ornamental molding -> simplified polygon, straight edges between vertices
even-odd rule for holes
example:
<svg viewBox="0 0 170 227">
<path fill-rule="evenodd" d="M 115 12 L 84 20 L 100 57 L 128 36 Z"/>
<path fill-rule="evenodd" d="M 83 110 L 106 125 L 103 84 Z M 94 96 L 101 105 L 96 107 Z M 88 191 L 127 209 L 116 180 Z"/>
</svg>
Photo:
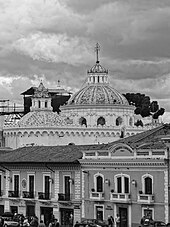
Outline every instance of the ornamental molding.
<svg viewBox="0 0 170 227">
<path fill-rule="evenodd" d="M 86 165 L 91 167 L 93 165 L 98 166 L 96 165 L 100 166 L 102 165 L 110 167 L 108 166 L 114 166 L 119 167 L 119 166 L 123 167 L 132 166 L 137 167 L 141 166 L 145 167 L 150 166 L 156 167 L 154 166 L 160 166 L 167 167 L 167 165 L 163 162 L 153 162 L 155 163 L 149 162 L 133 162 L 135 163 L 129 162 L 100 162 L 102 161 L 96 162 L 84 162 L 84 159 L 83 162 L 83 166 Z"/>
</svg>

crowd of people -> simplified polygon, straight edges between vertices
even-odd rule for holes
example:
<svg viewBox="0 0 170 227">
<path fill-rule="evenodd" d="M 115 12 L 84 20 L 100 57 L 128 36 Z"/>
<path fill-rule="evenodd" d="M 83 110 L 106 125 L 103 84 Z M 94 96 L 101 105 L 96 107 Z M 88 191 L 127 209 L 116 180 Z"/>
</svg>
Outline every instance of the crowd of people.
<svg viewBox="0 0 170 227">
<path fill-rule="evenodd" d="M 58 220 L 59 219 L 54 218 L 50 221 L 48 225 L 44 225 L 46 224 L 41 220 L 39 221 L 37 216 L 28 217 L 24 217 L 24 215 L 19 215 L 15 213 L 13 217 L 10 219 L 16 222 L 18 222 L 18 227 L 58 227 L 60 226 Z M 4 217 L 1 217 L 0 220 L 0 227 L 4 227 L 4 219 L 5 221 Z"/>
</svg>

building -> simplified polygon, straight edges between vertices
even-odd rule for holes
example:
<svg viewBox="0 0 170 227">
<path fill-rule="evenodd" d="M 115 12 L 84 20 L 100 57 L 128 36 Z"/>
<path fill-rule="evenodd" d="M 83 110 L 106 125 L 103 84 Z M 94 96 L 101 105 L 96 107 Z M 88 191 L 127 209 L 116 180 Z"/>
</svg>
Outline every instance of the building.
<svg viewBox="0 0 170 227">
<path fill-rule="evenodd" d="M 57 217 L 62 225 L 69 224 L 63 220 L 71 221 L 72 224 L 84 218 L 90 218 L 102 220 L 107 220 L 109 214 L 115 218 L 118 213 L 120 216 L 120 227 L 138 227 L 141 219 L 144 214 L 149 213 L 154 220 L 161 220 L 168 224 L 170 215 L 169 205 L 170 201 L 169 192 L 169 183 L 170 179 L 169 166 L 170 125 L 163 125 L 156 128 L 110 143 L 105 144 L 85 145 L 49 146 L 32 146 L 24 147 L 11 151 L 2 152 L 0 155 L 0 174 L 1 190 L 0 211 L 16 211 L 25 215 L 32 215 L 35 213 L 39 218 L 44 218 L 45 222 L 49 220 L 52 214 Z"/>
<path fill-rule="evenodd" d="M 12 122 L 9 124 L 4 122 L 3 133 L 6 147 L 16 148 L 28 145 L 28 144 L 52 146 L 61 145 L 67 145 L 71 143 L 79 145 L 104 143 L 111 142 L 120 138 L 130 136 L 148 129 L 150 127 L 137 127 L 134 125 L 135 121 L 134 106 L 129 104 L 126 98 L 116 90 L 110 86 L 108 71 L 100 64 L 98 56 L 99 46 L 96 46 L 97 58 L 95 65 L 87 72 L 87 81 L 85 86 L 70 97 L 67 104 L 60 107 L 61 112 L 59 113 L 51 111 L 53 110 L 51 103 L 51 95 L 41 82 L 38 88 L 34 88 L 34 93 L 32 97 L 32 105 L 29 112 L 18 121 Z"/>
<path fill-rule="evenodd" d="M 166 125 L 114 142 L 94 150 L 83 151 L 83 156 L 80 160 L 82 172 L 82 217 L 86 217 L 106 220 L 110 214 L 115 219 L 118 213 L 120 216 L 120 227 L 129 226 L 138 227 L 141 219 L 145 214 L 150 214 L 154 220 L 164 221 L 166 223 L 170 222 L 170 214 L 169 205 L 170 201 L 169 192 L 169 183 L 170 179 L 169 170 L 169 158 L 170 136 L 170 125 Z"/>
<path fill-rule="evenodd" d="M 53 146 L 53 147 L 42 146 L 34 147 L 32 146 L 20 148 L 12 151 L 0 151 L 0 216 L 5 211 L 10 211 L 14 213 L 24 214 L 24 216 L 31 216 L 36 215 L 40 219 L 44 220 L 47 225 L 53 215 L 60 220 L 61 226 L 69 224 L 71 216 L 76 221 L 80 221 L 81 217 L 80 209 L 81 201 L 81 175 L 79 162 L 77 161 L 82 155 L 79 147 L 74 147 L 70 146 L 57 147 Z"/>
</svg>

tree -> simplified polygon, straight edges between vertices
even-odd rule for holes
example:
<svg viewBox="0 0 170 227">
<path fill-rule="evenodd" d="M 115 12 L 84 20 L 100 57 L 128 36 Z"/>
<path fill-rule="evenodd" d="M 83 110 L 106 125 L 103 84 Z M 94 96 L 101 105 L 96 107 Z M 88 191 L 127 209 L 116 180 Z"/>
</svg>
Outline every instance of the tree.
<svg viewBox="0 0 170 227">
<path fill-rule="evenodd" d="M 138 115 L 140 114 L 143 117 L 147 117 L 153 115 L 151 116 L 155 119 L 158 119 L 159 116 L 164 114 L 165 110 L 164 108 L 160 108 L 159 110 L 159 106 L 157 101 L 150 101 L 150 97 L 149 96 L 145 96 L 145 94 L 137 93 L 125 93 L 127 94 L 123 94 L 126 98 L 128 100 L 129 104 L 133 105 L 137 108 L 134 111 L 135 114 Z"/>
</svg>

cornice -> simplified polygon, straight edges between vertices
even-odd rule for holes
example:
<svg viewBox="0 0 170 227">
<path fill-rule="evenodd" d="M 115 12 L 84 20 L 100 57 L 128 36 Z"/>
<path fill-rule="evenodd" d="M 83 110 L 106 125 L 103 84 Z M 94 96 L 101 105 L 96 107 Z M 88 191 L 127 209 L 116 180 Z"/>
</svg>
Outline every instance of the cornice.
<svg viewBox="0 0 170 227">
<path fill-rule="evenodd" d="M 167 164 L 162 161 L 163 162 L 83 162 L 82 165 L 90 166 L 94 165 L 93 166 L 117 166 L 115 167 L 122 166 L 132 166 L 136 167 L 141 166 L 162 166 L 167 167 Z"/>
</svg>

